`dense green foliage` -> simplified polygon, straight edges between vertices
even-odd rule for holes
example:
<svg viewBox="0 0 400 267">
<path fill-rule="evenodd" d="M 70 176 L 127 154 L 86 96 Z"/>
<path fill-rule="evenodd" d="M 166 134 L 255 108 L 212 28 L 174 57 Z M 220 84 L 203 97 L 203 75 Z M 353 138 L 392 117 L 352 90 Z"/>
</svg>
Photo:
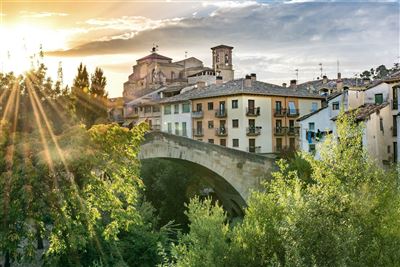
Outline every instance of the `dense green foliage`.
<svg viewBox="0 0 400 267">
<path fill-rule="evenodd" d="M 53 84 L 50 78 L 46 78 L 46 69 L 42 64 L 38 69 L 30 71 L 23 76 L 16 77 L 12 74 L 0 75 L 1 119 L 0 132 L 0 257 L 6 267 L 17 262 L 24 264 L 32 261 L 47 266 L 89 266 L 96 262 L 105 266 L 138 266 L 153 266 L 160 261 L 158 246 L 167 242 L 170 226 L 155 230 L 157 220 L 154 216 L 154 210 L 139 197 L 143 186 L 139 173 L 140 168 L 137 156 L 140 143 L 147 128 L 144 124 L 129 130 L 114 124 L 93 126 L 89 129 L 80 124 L 75 115 L 74 96 L 62 89 L 60 83 Z"/>
<path fill-rule="evenodd" d="M 321 160 L 316 160 L 309 155 L 303 154 L 301 159 L 308 163 L 311 169 L 310 176 L 299 178 L 297 170 L 291 169 L 286 162 L 280 161 L 280 171 L 274 174 L 274 181 L 265 184 L 265 191 L 252 193 L 243 222 L 229 228 L 226 223 L 226 216 L 219 206 L 213 206 L 207 201 L 202 203 L 195 199 L 189 206 L 190 232 L 180 238 L 178 244 L 173 246 L 172 261 L 166 261 L 165 265 L 188 266 L 363 266 L 397 266 L 400 261 L 400 196 L 397 176 L 394 171 L 386 171 L 378 167 L 362 149 L 362 125 L 356 124 L 352 118 L 340 117 L 338 124 L 338 138 L 330 137 L 325 142 Z"/>
<path fill-rule="evenodd" d="M 371 70 L 366 70 L 362 72 L 359 76 L 362 78 L 377 79 L 382 79 L 386 78 L 392 74 L 393 74 L 396 72 L 400 71 L 400 65 L 399 63 L 395 63 L 392 68 L 390 68 L 388 69 L 385 65 L 381 65 L 374 69 L 374 68 L 369 69 Z"/>
</svg>

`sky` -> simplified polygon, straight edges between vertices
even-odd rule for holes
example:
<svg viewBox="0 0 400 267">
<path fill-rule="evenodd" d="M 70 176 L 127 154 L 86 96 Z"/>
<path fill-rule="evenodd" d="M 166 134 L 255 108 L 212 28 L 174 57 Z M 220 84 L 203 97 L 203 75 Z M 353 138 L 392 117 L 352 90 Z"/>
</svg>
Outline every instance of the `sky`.
<svg viewBox="0 0 400 267">
<path fill-rule="evenodd" d="M 299 83 L 315 79 L 321 74 L 319 63 L 322 63 L 322 72 L 330 78 L 335 78 L 339 69 L 343 77 L 353 77 L 364 70 L 384 64 L 389 67 L 400 60 L 400 16 L 399 1 L 320 1 L 304 0 L 260 1 L 139 1 L 127 0 L 67 1 L 63 0 L 43 1 L 28 1 L 0 0 L 0 71 L 10 71 L 23 72 L 31 66 L 32 56 L 39 52 L 41 44 L 45 54 L 44 60 L 50 75 L 55 79 L 60 61 L 64 71 L 64 84 L 71 84 L 80 61 L 87 65 L 89 72 L 93 72 L 96 66 L 103 68 L 108 81 L 107 89 L 111 97 L 121 96 L 124 83 L 130 74 L 137 59 L 150 53 L 153 43 L 159 46 L 159 53 L 177 60 L 184 59 L 186 50 L 188 57 L 193 56 L 203 61 L 206 67 L 211 65 L 211 47 L 221 44 L 233 46 L 233 61 L 236 79 L 255 72 L 258 80 L 279 84 L 297 78 L 297 70 Z"/>
</svg>

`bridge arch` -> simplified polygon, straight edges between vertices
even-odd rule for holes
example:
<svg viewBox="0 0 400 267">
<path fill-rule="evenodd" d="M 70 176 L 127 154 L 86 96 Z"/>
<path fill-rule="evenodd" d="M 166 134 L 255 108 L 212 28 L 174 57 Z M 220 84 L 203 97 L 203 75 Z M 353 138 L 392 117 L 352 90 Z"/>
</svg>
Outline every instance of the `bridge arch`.
<svg viewBox="0 0 400 267">
<path fill-rule="evenodd" d="M 216 181 L 220 178 L 227 182 L 236 193 L 240 196 L 241 200 L 237 198 L 233 201 L 239 205 L 246 203 L 251 191 L 260 189 L 260 184 L 263 179 L 269 179 L 271 171 L 276 169 L 275 159 L 271 156 L 266 156 L 250 153 L 203 142 L 184 137 L 169 134 L 161 132 L 151 132 L 146 134 L 145 139 L 142 144 L 139 156 L 140 160 L 159 158 L 180 160 L 194 164 L 193 169 L 197 165 L 209 170 L 211 175 L 213 172 Z M 233 200 L 232 192 L 227 190 L 229 197 Z"/>
</svg>

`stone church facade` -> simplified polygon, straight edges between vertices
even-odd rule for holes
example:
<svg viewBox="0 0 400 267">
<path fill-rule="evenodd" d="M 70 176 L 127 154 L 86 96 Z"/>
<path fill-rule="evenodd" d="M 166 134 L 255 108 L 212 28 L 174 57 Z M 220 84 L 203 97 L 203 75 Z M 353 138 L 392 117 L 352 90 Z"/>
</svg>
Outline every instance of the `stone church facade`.
<svg viewBox="0 0 400 267">
<path fill-rule="evenodd" d="M 131 100 L 153 91 L 162 87 L 168 86 L 185 85 L 202 81 L 207 84 L 215 83 L 216 76 L 222 76 L 224 82 L 234 79 L 234 72 L 232 68 L 232 51 L 233 47 L 220 45 L 212 48 L 213 68 L 204 67 L 203 62 L 195 57 L 191 57 L 180 61 L 173 62 L 171 58 L 162 55 L 157 52 L 157 47 L 153 47 L 151 54 L 137 60 L 137 64 L 133 66 L 133 72 L 129 75 L 128 80 L 124 85 L 123 96 L 125 100 Z"/>
</svg>

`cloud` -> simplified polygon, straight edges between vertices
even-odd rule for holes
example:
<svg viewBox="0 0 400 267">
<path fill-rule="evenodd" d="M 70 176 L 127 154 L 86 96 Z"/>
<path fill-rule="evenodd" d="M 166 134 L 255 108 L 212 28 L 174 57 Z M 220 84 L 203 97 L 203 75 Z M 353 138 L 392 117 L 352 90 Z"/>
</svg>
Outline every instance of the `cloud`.
<svg viewBox="0 0 400 267">
<path fill-rule="evenodd" d="M 337 58 L 350 69 L 374 67 L 376 63 L 390 64 L 397 60 L 399 41 L 399 15 L 396 3 L 316 3 L 286 4 L 270 2 L 266 4 L 249 1 L 244 2 L 221 1 L 204 4 L 204 8 L 210 11 L 206 16 L 188 14 L 187 18 L 164 20 L 152 20 L 142 17 L 124 17 L 106 20 L 102 19 L 87 21 L 86 25 L 98 31 L 105 30 L 110 31 L 100 39 L 80 45 L 66 51 L 55 51 L 48 54 L 56 56 L 77 56 L 111 54 L 129 54 L 142 55 L 149 50 L 153 42 L 160 44 L 161 52 L 171 56 L 180 55 L 187 49 L 193 55 L 210 64 L 209 47 L 223 43 L 235 46 L 234 55 L 236 74 L 241 75 L 251 71 L 258 73 L 260 78 L 275 79 L 294 74 L 294 68 L 300 68 L 300 77 L 314 78 L 318 73 L 318 63 L 323 61 L 327 72 L 335 73 Z M 197 14 L 203 14 L 201 9 Z M 142 29 L 137 25 L 143 25 Z"/>
<path fill-rule="evenodd" d="M 58 17 L 64 17 L 70 15 L 66 13 L 48 12 L 38 12 L 24 11 L 20 11 L 21 17 L 26 18 L 40 18 L 53 17 L 57 16 Z"/>
</svg>

